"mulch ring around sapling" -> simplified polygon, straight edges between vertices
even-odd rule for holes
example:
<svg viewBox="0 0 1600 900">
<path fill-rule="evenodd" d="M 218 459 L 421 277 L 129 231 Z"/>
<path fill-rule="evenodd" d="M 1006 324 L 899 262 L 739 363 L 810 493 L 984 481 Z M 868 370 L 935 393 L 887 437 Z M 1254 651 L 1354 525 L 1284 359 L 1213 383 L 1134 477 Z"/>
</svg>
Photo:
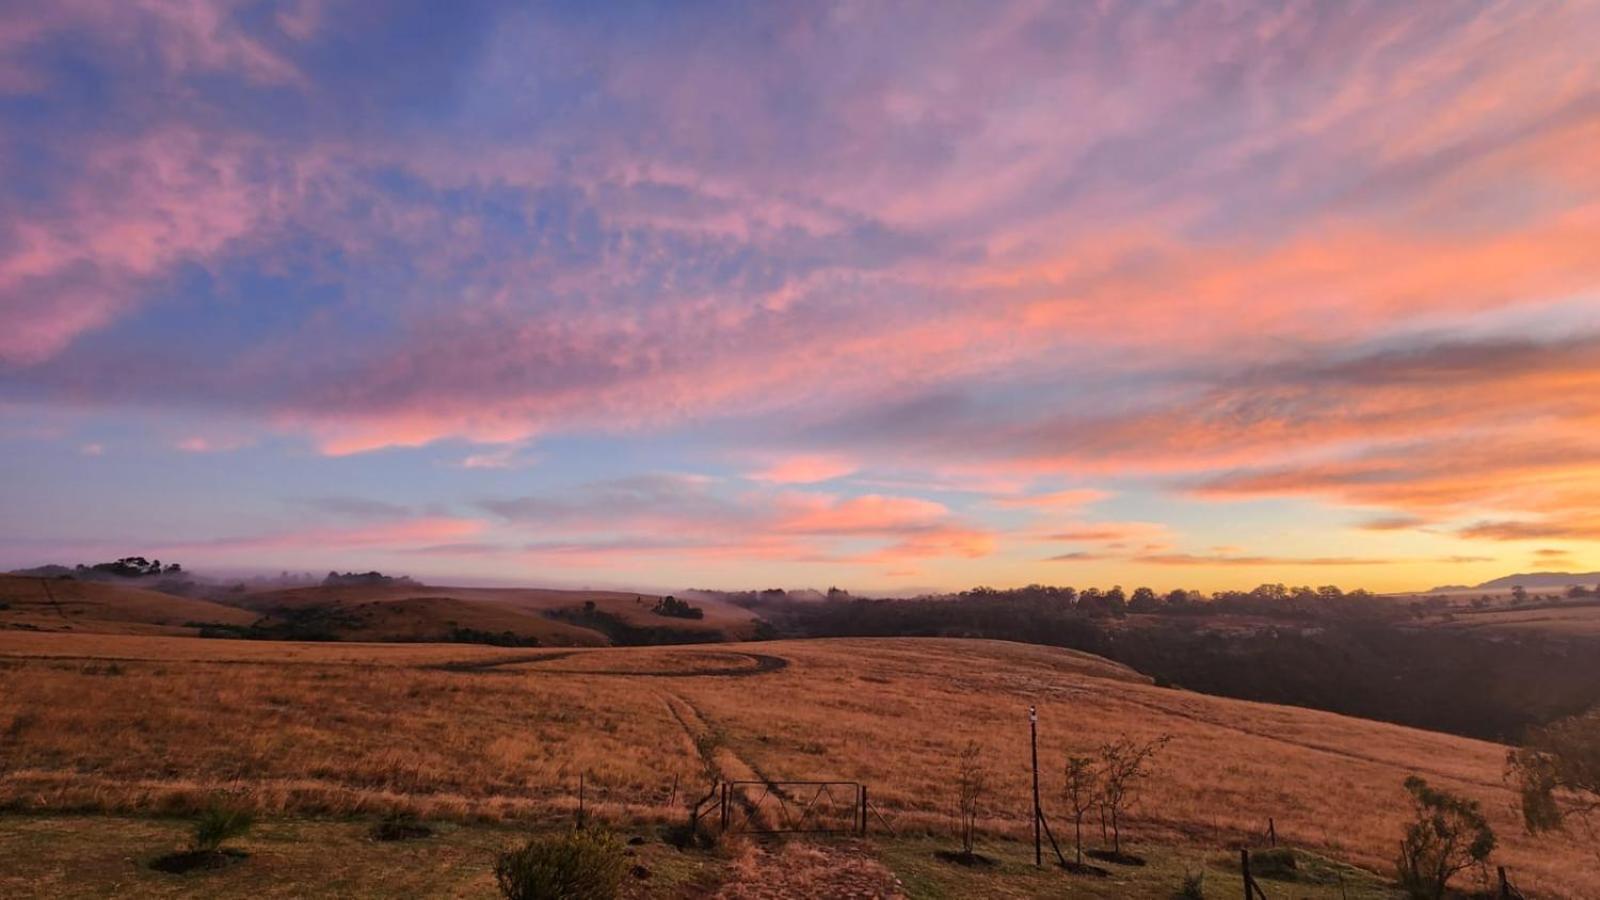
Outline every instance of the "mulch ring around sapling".
<svg viewBox="0 0 1600 900">
<path fill-rule="evenodd" d="M 241 850 L 230 848 L 223 848 L 215 850 L 194 850 L 169 853 L 151 860 L 148 866 L 153 870 L 165 873 L 179 875 L 197 871 L 212 871 L 222 869 L 243 861 L 249 854 Z"/>
<path fill-rule="evenodd" d="M 412 817 L 406 816 L 389 816 L 374 824 L 369 835 L 374 841 L 387 842 L 413 840 L 430 837 L 434 833 L 431 827 Z"/>
<path fill-rule="evenodd" d="M 969 867 L 993 867 L 998 865 L 998 861 L 992 858 L 974 852 L 941 850 L 934 852 L 933 856 L 941 861 Z"/>
<path fill-rule="evenodd" d="M 1085 855 L 1101 861 L 1126 866 L 1141 867 L 1146 865 L 1146 860 L 1142 857 L 1126 853 L 1120 853 L 1108 850 L 1087 850 Z"/>
</svg>

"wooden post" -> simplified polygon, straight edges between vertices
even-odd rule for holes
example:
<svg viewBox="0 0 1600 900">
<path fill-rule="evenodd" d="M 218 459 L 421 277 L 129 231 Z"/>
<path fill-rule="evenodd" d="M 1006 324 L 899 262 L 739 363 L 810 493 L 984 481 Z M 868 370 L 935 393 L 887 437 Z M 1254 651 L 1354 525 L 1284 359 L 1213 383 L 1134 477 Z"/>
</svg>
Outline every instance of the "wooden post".
<svg viewBox="0 0 1600 900">
<path fill-rule="evenodd" d="M 720 811 L 721 829 L 725 834 L 729 825 L 729 787 L 725 782 L 721 789 L 721 807 Z"/>
<path fill-rule="evenodd" d="M 1241 849 L 1240 854 L 1243 883 L 1244 893 L 1243 891 L 1244 900 L 1254 900 L 1252 892 L 1253 880 L 1250 871 L 1250 866 L 1249 851 L 1246 849 Z"/>
<path fill-rule="evenodd" d="M 1276 848 L 1276 841 L 1275 822 L 1273 818 L 1269 816 L 1269 825 L 1268 832 L 1269 846 Z"/>
<path fill-rule="evenodd" d="M 580 771 L 578 798 L 577 823 L 579 828 L 584 827 L 585 821 L 585 783 L 584 774 Z"/>
<path fill-rule="evenodd" d="M 1032 758 L 1033 822 L 1036 867 L 1042 867 L 1042 852 L 1040 822 L 1041 813 L 1038 762 L 1037 735 L 1037 711 L 1035 706 L 1029 706 L 1030 735 Z"/>
<path fill-rule="evenodd" d="M 1502 865 L 1497 867 L 1498 878 L 1499 882 L 1499 895 L 1502 900 L 1508 900 L 1513 897 L 1507 876 L 1505 867 Z"/>
<path fill-rule="evenodd" d="M 859 833 L 864 836 L 867 832 L 868 824 L 868 790 L 867 785 L 863 783 L 859 788 L 860 797 L 859 824 Z"/>
</svg>

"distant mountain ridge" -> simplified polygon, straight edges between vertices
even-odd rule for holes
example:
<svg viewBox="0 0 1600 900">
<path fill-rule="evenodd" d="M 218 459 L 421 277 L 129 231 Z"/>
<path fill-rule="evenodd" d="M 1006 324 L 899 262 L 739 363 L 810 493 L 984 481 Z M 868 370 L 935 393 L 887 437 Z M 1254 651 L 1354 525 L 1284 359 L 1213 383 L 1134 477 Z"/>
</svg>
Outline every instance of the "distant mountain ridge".
<svg viewBox="0 0 1600 900">
<path fill-rule="evenodd" d="M 1573 586 L 1591 587 L 1600 583 L 1600 572 L 1575 573 L 1557 572 L 1535 572 L 1514 574 L 1484 582 L 1473 587 L 1453 585 L 1432 588 L 1431 592 L 1459 591 L 1469 589 L 1482 590 L 1505 589 L 1520 586 L 1531 589 L 1538 588 L 1563 588 Z"/>
</svg>

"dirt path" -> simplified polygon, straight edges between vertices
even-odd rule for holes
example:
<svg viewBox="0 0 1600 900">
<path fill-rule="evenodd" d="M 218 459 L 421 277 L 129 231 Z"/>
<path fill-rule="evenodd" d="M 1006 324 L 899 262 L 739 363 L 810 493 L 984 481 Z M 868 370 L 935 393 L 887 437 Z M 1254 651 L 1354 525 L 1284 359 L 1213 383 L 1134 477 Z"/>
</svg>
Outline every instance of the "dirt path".
<svg viewBox="0 0 1600 900">
<path fill-rule="evenodd" d="M 526 671 L 545 674 L 604 675 L 661 678 L 692 677 L 747 677 L 775 672 L 787 668 L 790 663 L 786 658 L 765 654 L 718 651 L 718 655 L 742 657 L 750 664 L 711 666 L 678 670 L 605 669 L 548 667 L 541 664 L 584 654 L 591 651 L 565 651 L 542 654 L 438 664 L 429 667 L 453 672 L 482 672 L 498 670 L 510 666 L 536 666 Z"/>
<path fill-rule="evenodd" d="M 752 765 L 742 758 L 724 743 L 718 731 L 710 725 L 699 709 L 680 695 L 670 691 L 662 691 L 662 697 L 671 714 L 680 726 L 711 777 L 720 781 L 762 781 L 766 778 Z"/>
<path fill-rule="evenodd" d="M 423 666 L 424 668 L 455 672 L 482 672 L 494 670 L 505 666 L 546 662 L 572 656 L 583 651 L 558 651 L 508 657 L 440 663 Z"/>
<path fill-rule="evenodd" d="M 760 841 L 739 837 L 740 855 L 729 868 L 734 877 L 708 896 L 722 900 L 811 900 L 816 897 L 845 900 L 897 900 L 906 896 L 897 878 L 863 845 L 853 841 L 823 843 L 800 840 Z M 771 781 L 760 770 L 723 743 L 718 730 L 691 701 L 672 691 L 662 690 L 662 700 L 683 731 L 685 742 L 700 759 L 713 781 Z M 734 796 L 747 820 L 758 823 L 762 814 L 745 795 L 737 792 Z"/>
<path fill-rule="evenodd" d="M 815 843 L 800 841 L 749 844 L 732 866 L 738 877 L 712 895 L 719 900 L 810 900 L 814 898 L 840 898 L 844 900 L 884 900 L 907 897 L 898 879 L 863 846 L 854 842 Z"/>
</svg>

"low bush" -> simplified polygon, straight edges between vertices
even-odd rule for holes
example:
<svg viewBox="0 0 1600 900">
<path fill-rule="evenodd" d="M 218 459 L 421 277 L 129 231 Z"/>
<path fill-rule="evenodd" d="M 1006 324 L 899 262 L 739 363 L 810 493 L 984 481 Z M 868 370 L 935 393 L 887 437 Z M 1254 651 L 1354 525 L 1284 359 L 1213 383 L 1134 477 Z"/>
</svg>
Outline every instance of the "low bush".
<svg viewBox="0 0 1600 900">
<path fill-rule="evenodd" d="M 214 853 L 227 841 L 246 834 L 253 825 L 253 815 L 247 811 L 217 803 L 201 813 L 194 826 L 192 844 L 194 851 L 204 853 Z"/>
<path fill-rule="evenodd" d="M 1300 868 L 1295 852 L 1288 848 L 1271 848 L 1253 852 L 1251 856 L 1252 873 L 1256 876 L 1278 880 L 1293 881 L 1299 880 Z"/>
<path fill-rule="evenodd" d="M 495 868 L 496 879 L 502 895 L 509 900 L 611 900 L 617 896 L 628 867 L 622 844 L 613 834 L 597 829 L 577 829 L 569 832 L 536 837 L 518 849 L 501 854 Z"/>
</svg>

